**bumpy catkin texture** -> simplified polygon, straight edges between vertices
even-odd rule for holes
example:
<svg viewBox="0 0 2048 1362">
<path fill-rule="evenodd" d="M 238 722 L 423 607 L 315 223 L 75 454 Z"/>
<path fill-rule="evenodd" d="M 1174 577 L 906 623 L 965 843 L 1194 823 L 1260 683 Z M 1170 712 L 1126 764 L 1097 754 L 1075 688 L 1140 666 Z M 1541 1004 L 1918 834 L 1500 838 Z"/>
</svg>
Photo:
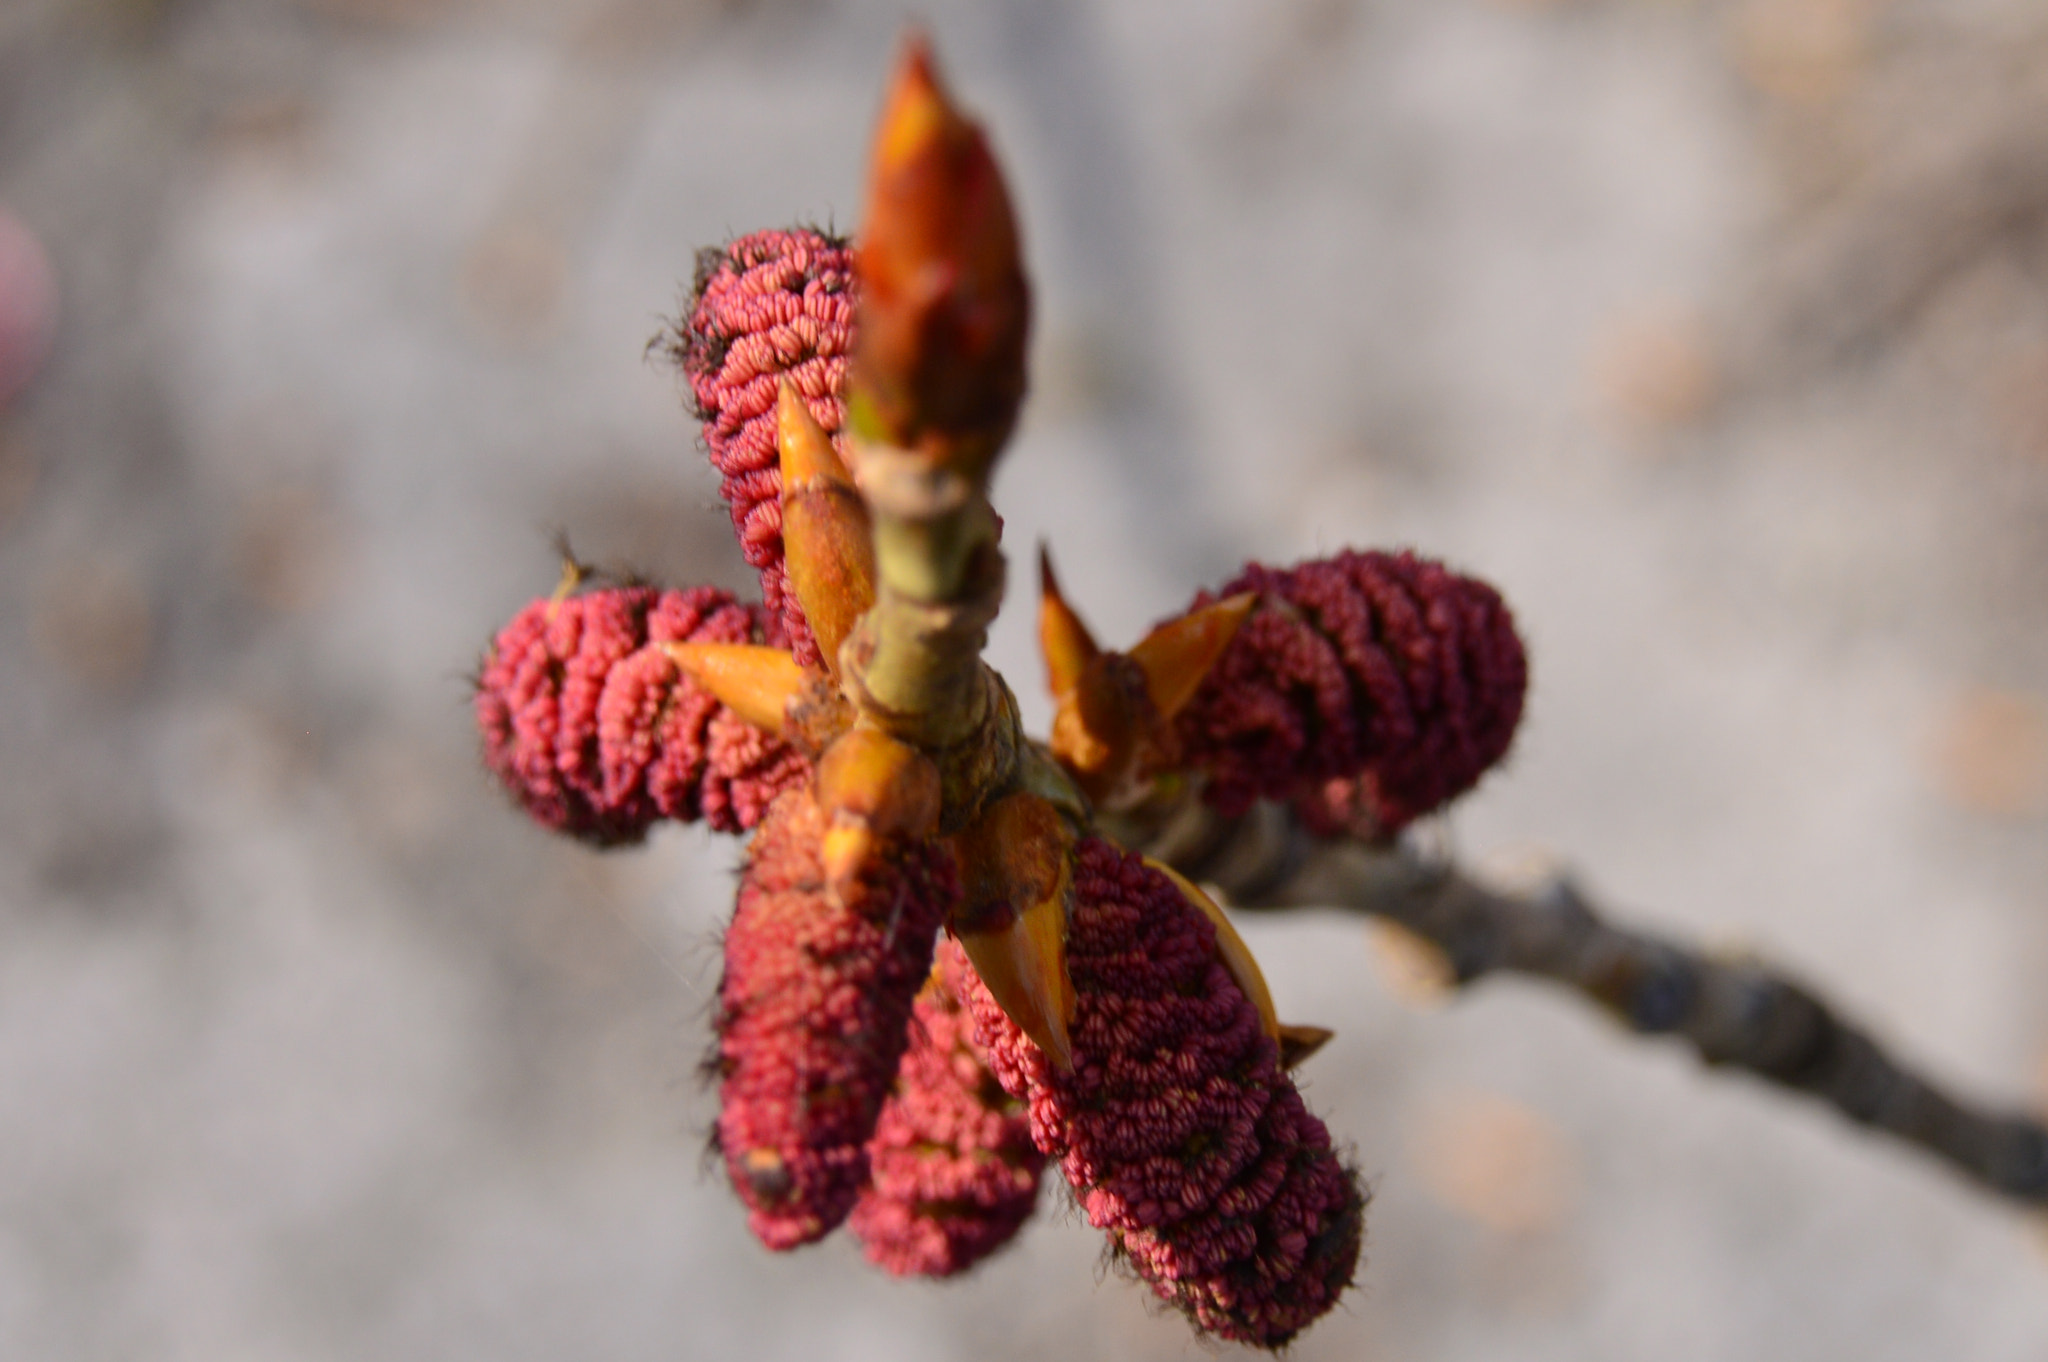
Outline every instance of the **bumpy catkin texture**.
<svg viewBox="0 0 2048 1362">
<path fill-rule="evenodd" d="M 799 663 L 818 666 L 818 647 L 788 582 L 784 564 L 776 411 L 780 379 L 788 378 L 807 401 L 812 414 L 835 440 L 844 418 L 843 385 L 855 325 L 853 256 L 847 242 L 807 228 L 756 232 L 700 254 L 691 307 L 669 346 L 692 390 L 708 449 L 747 562 L 759 570 L 764 599 Z"/>
<path fill-rule="evenodd" d="M 868 1176 L 868 1144 L 905 1048 L 914 998 L 929 974 L 936 932 L 960 892 L 951 854 L 937 843 L 903 843 L 861 879 L 840 905 L 828 898 L 820 856 L 825 820 L 808 786 L 781 795 L 756 831 L 740 883 L 737 908 L 726 936 L 714 1061 L 721 1080 L 717 1142 L 756 1236 L 772 1250 L 788 1250 L 823 1237 L 847 1216 Z"/>
<path fill-rule="evenodd" d="M 974 1021 L 960 997 L 972 968 L 957 942 L 940 943 L 933 976 L 917 998 L 908 1049 L 868 1147 L 871 1179 L 848 1221 L 870 1260 L 895 1275 L 951 1276 L 963 1272 L 1009 1243 L 1034 1210 L 1045 1157 L 1033 1144 L 1025 1107 L 1002 1089 L 973 1037 Z"/>
<path fill-rule="evenodd" d="M 481 667 L 474 704 L 487 765 L 529 814 L 544 826 L 604 845 L 635 841 L 658 819 L 703 820 L 722 832 L 752 827 L 778 792 L 807 777 L 809 764 L 793 748 L 750 727 L 686 677 L 657 645 L 669 641 L 753 642 L 763 634 L 762 611 L 713 588 L 662 591 L 649 587 L 618 587 L 532 601 L 499 632 Z"/>
<path fill-rule="evenodd" d="M 992 1069 L 1007 1090 L 1027 1099 L 1034 1142 L 1059 1162 L 1089 1219 L 1158 1296 L 1184 1310 L 1201 1330 L 1223 1338 L 1276 1349 L 1331 1308 L 1353 1277 L 1361 1244 L 1364 1193 L 1278 1063 L 1277 1049 L 1216 951 L 1214 927 L 1164 876 L 1103 840 L 1089 838 L 1078 844 L 1067 960 L 1078 999 L 1070 1031 L 1074 1068 L 1063 1073 L 1006 1017 L 984 985 L 972 979 L 966 995 Z"/>
<path fill-rule="evenodd" d="M 1259 797 L 1296 802 L 1314 827 L 1363 824 L 1388 834 L 1469 789 L 1507 750 L 1522 712 L 1528 662 L 1508 609 L 1491 585 L 1410 553 L 1347 552 L 1282 570 L 1251 564 L 1217 596 L 1256 591 L 1261 599 L 1175 725 L 1184 760 L 1207 775 L 1206 798 L 1227 816 L 1240 813 Z"/>
</svg>

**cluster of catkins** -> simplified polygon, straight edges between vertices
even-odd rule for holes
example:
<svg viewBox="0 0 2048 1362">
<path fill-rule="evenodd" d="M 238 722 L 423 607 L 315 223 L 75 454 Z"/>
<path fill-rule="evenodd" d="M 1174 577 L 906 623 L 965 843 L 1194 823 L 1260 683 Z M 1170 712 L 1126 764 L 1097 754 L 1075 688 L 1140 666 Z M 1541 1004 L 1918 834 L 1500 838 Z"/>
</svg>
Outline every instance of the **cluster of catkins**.
<svg viewBox="0 0 2048 1362">
<path fill-rule="evenodd" d="M 945 839 L 903 840 L 845 884 L 829 875 L 814 765 L 795 746 L 747 724 L 676 665 L 673 644 L 772 643 L 815 671 L 819 649 L 785 573 L 775 427 L 778 384 L 790 379 L 826 433 L 839 431 L 856 280 L 847 243 L 807 229 L 749 235 L 701 258 L 691 308 L 672 338 L 747 560 L 760 572 L 765 605 L 744 604 L 710 588 L 572 587 L 529 605 L 499 633 L 483 663 L 475 705 L 487 763 L 526 811 L 547 827 L 604 844 L 631 842 L 661 818 L 753 833 L 729 930 L 717 1012 L 718 1144 L 756 1236 L 772 1249 L 793 1249 L 848 1223 L 873 1261 L 895 1274 L 953 1275 L 1005 1245 L 1034 1210 L 1043 1164 L 1056 1160 L 1089 1220 L 1151 1289 L 1213 1335 L 1275 1348 L 1328 1310 L 1356 1273 L 1365 1195 L 1281 1065 L 1274 1034 L 1219 948 L 1215 923 L 1159 868 L 1085 829 L 1072 846 L 1064 948 L 1073 991 L 1068 1063 L 1056 1062 L 1008 1015 L 945 928 L 963 890 Z M 1165 749 L 1226 817 L 1262 798 L 1290 803 L 1321 833 L 1384 836 L 1471 787 L 1506 751 L 1521 711 L 1526 661 L 1506 608 L 1490 586 L 1409 554 L 1347 553 L 1281 570 L 1256 565 L 1190 606 L 1251 592 L 1249 613 L 1172 725 Z"/>
</svg>

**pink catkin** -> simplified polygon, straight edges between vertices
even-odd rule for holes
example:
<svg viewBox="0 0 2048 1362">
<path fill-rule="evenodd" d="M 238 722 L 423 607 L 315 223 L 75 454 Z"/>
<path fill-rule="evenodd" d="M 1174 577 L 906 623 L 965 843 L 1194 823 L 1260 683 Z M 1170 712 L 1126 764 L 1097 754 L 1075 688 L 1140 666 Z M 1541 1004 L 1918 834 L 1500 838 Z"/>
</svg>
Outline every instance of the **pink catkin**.
<svg viewBox="0 0 2048 1362">
<path fill-rule="evenodd" d="M 845 241 L 808 229 L 761 231 L 700 254 L 691 307 L 670 348 L 690 385 L 708 448 L 747 563 L 759 570 L 764 600 L 800 664 L 819 666 L 817 645 L 788 582 L 784 564 L 776 417 L 779 382 L 787 377 L 806 399 L 813 415 L 835 438 L 844 420 L 843 386 L 854 326 L 853 253 Z"/>
<path fill-rule="evenodd" d="M 1365 1199 L 1355 1175 L 1336 1156 L 1323 1123 L 1306 1110 L 1260 1020 L 1218 955 L 1213 925 L 1160 873 L 1103 840 L 1088 838 L 1078 845 L 1067 961 L 1078 999 L 1070 1030 L 1074 1068 L 1063 1073 L 1010 1021 L 978 979 L 966 991 L 991 1068 L 1008 1091 L 1027 1099 L 1034 1142 L 1059 1162 L 1090 1221 L 1158 1296 L 1184 1310 L 1200 1329 L 1223 1338 L 1275 1349 L 1331 1308 L 1356 1271 Z"/>
<path fill-rule="evenodd" d="M 1215 596 L 1204 593 L 1196 604 L 1250 590 L 1262 598 L 1175 725 L 1185 762 L 1207 774 L 1206 798 L 1225 815 L 1236 815 L 1260 797 L 1294 802 L 1317 831 L 1361 824 L 1389 834 L 1467 790 L 1506 753 L 1521 715 L 1527 679 L 1526 655 L 1506 605 L 1491 585 L 1410 553 L 1349 552 L 1282 570 L 1253 564 Z"/>
<path fill-rule="evenodd" d="M 933 978 L 917 998 L 909 1046 L 868 1148 L 872 1180 L 848 1221 L 870 1260 L 895 1275 L 953 1276 L 1007 1245 L 1034 1211 L 1045 1157 L 1034 1145 L 1025 1108 L 1001 1088 L 973 1036 L 974 1020 L 960 999 L 972 970 L 956 941 L 940 943 Z"/>
<path fill-rule="evenodd" d="M 960 890 L 951 854 L 936 843 L 903 844 L 836 905 L 826 893 L 821 857 L 824 817 L 808 787 L 780 796 L 760 824 L 749 851 L 725 948 L 715 1061 L 721 1081 L 717 1140 L 756 1237 L 773 1250 L 789 1250 L 824 1236 L 847 1216 L 869 1175 L 867 1146 L 905 1049 L 914 998 L 930 972 L 935 935 Z"/>
<path fill-rule="evenodd" d="M 635 841 L 658 819 L 703 820 L 722 832 L 751 827 L 777 793 L 807 776 L 809 766 L 795 749 L 750 727 L 686 677 L 656 644 L 672 641 L 755 642 L 763 633 L 762 611 L 711 587 L 664 591 L 649 587 L 619 587 L 533 601 L 499 632 L 481 668 L 474 705 L 487 765 L 538 823 L 603 845 Z"/>
</svg>

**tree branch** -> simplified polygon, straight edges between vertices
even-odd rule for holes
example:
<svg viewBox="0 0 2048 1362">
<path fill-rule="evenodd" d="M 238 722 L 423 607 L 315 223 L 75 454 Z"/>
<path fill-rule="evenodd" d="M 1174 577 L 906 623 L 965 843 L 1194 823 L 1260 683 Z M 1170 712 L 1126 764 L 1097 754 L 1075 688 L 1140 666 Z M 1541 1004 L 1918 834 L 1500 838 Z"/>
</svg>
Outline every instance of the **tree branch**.
<svg viewBox="0 0 2048 1362">
<path fill-rule="evenodd" d="M 1383 847 L 1349 839 L 1317 840 L 1284 808 L 1263 804 L 1241 819 L 1223 820 L 1192 799 L 1171 816 L 1135 833 L 1150 854 L 1220 888 L 1235 908 L 1260 910 L 1330 907 L 1381 917 L 1419 935 L 1443 950 L 1460 985 L 1492 973 L 1517 973 L 1549 979 L 1581 993 L 1637 1034 L 1681 1036 L 1708 1065 L 1738 1068 L 1827 1103 L 1849 1119 L 1917 1145 L 1995 1192 L 2024 1203 L 2048 1206 L 2048 1128 L 2027 1116 L 1976 1110 L 1904 1066 L 1806 987 L 1752 960 L 1719 958 L 1606 922 L 1565 877 L 1528 896 L 1494 890 L 1404 844 Z"/>
</svg>

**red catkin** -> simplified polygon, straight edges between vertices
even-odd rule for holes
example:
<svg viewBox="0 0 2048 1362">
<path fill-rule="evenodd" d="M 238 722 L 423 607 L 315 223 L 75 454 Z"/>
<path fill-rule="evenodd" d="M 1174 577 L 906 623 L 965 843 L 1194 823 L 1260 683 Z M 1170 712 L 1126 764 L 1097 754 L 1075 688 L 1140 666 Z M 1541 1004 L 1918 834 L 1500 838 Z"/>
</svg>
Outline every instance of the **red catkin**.
<svg viewBox="0 0 2048 1362">
<path fill-rule="evenodd" d="M 823 428 L 836 436 L 844 419 L 843 385 L 854 328 L 853 253 L 845 241 L 810 229 L 759 231 L 700 254 L 690 310 L 668 347 L 689 382 L 708 449 L 747 562 L 759 570 L 764 600 L 800 664 L 819 666 L 818 648 L 788 581 L 784 565 L 776 416 L 779 381 L 788 377 Z"/>
<path fill-rule="evenodd" d="M 657 644 L 672 641 L 757 642 L 765 629 L 761 611 L 709 586 L 679 592 L 635 585 L 532 601 L 498 633 L 481 667 L 474 704 L 487 766 L 535 821 L 601 845 L 637 841 L 657 819 L 702 820 L 720 831 L 740 831 L 756 823 L 776 794 L 808 775 L 808 764 L 792 747 L 754 729 L 683 675 Z"/>
<path fill-rule="evenodd" d="M 1262 598 L 1175 724 L 1184 760 L 1207 775 L 1206 799 L 1226 815 L 1239 814 L 1259 797 L 1295 802 L 1316 830 L 1364 826 L 1388 835 L 1467 790 L 1507 752 L 1522 711 L 1527 675 L 1526 655 L 1507 607 L 1492 586 L 1413 553 L 1348 552 L 1281 570 L 1252 563 L 1214 597 L 1204 592 L 1196 604 L 1248 590 Z"/>
<path fill-rule="evenodd" d="M 916 1000 L 910 1043 L 868 1148 L 871 1180 L 848 1221 L 870 1260 L 895 1275 L 951 1276 L 965 1271 L 1009 1243 L 1034 1210 L 1045 1157 L 1033 1144 L 1027 1112 L 999 1085 L 973 1035 L 974 1021 L 960 998 L 972 969 L 958 943 L 946 940 L 938 948 L 933 976 Z"/>
<path fill-rule="evenodd" d="M 1107 1232 L 1113 1248 L 1159 1296 L 1185 1311 L 1201 1330 L 1228 1339 L 1276 1349 L 1331 1308 L 1354 1276 L 1362 1236 L 1364 1193 L 1278 1063 L 1277 1049 L 1218 954 L 1213 926 L 1164 876 L 1107 842 L 1089 837 L 1077 849 L 1067 963 L 1078 998 L 1070 1031 L 1074 1067 L 1063 1073 L 1007 1018 L 977 978 L 965 992 L 991 1067 L 1007 1091 L 1027 1099 L 1034 1141 L 1060 1164 L 1091 1223 Z"/>
<path fill-rule="evenodd" d="M 936 932 L 960 891 L 951 854 L 938 843 L 905 843 L 862 876 L 840 904 L 827 895 L 821 857 L 824 817 L 807 785 L 782 794 L 763 819 L 750 846 L 726 945 L 717 1017 L 721 1111 L 716 1136 L 734 1186 L 749 1211 L 749 1227 L 767 1247 L 781 1252 L 814 1241 L 845 1220 L 868 1177 L 868 1145 L 906 1045 L 914 998 L 929 974 Z"/>
</svg>

